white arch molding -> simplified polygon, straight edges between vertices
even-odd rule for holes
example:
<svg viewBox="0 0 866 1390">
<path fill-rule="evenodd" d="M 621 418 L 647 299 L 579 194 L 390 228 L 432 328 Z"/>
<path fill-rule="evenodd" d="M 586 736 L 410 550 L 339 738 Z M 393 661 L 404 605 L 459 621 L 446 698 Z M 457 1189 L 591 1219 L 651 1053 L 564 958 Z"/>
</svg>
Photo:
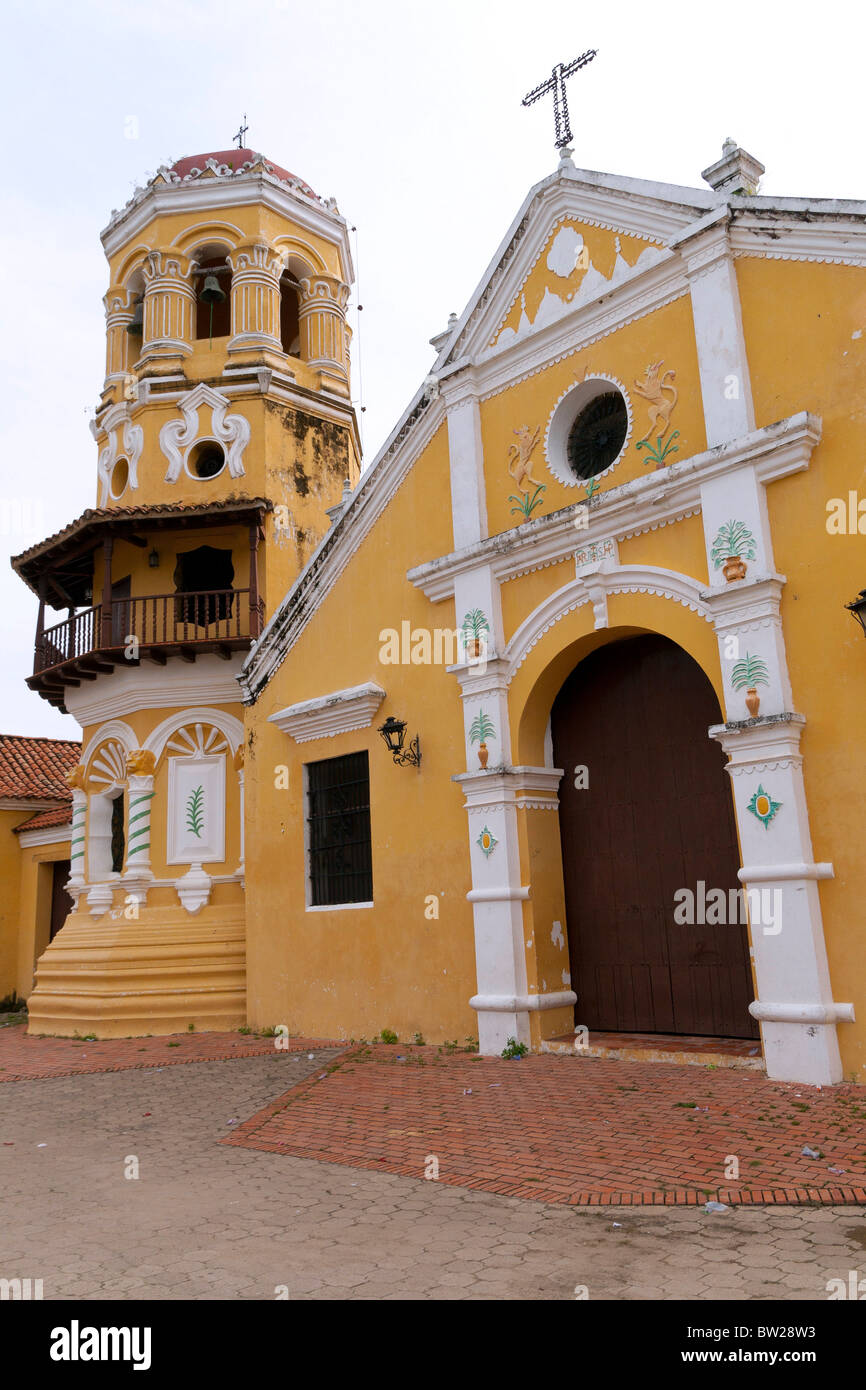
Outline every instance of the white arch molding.
<svg viewBox="0 0 866 1390">
<path fill-rule="evenodd" d="M 127 754 L 138 747 L 138 741 L 132 729 L 124 721 L 113 719 L 101 725 L 94 733 L 89 740 L 81 755 L 81 763 L 86 767 L 99 745 L 107 739 L 117 739 L 123 746 Z"/>
<path fill-rule="evenodd" d="M 170 715 L 155 728 L 141 746 L 145 749 L 153 752 L 158 762 L 170 738 L 185 726 L 193 726 L 197 724 L 212 725 L 224 736 L 233 755 L 243 739 L 244 730 L 241 721 L 227 711 L 211 707 L 193 707 Z"/>
<path fill-rule="evenodd" d="M 558 621 L 584 604 L 593 603 L 596 629 L 608 627 L 606 603 L 609 595 L 620 593 L 646 594 L 663 597 L 690 609 L 710 624 L 714 620 L 700 598 L 705 586 L 690 576 L 660 567 L 632 565 L 616 565 L 603 560 L 597 569 L 586 571 L 551 595 L 526 617 L 509 640 L 503 654 L 508 665 L 506 678 L 508 685 L 533 648 Z"/>
</svg>

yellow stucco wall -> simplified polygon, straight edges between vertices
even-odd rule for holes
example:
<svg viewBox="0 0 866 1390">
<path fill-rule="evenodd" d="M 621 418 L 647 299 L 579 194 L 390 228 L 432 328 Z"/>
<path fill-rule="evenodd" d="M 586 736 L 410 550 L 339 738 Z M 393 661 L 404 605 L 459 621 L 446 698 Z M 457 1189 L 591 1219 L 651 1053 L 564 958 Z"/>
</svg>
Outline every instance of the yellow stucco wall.
<svg viewBox="0 0 866 1390">
<path fill-rule="evenodd" d="M 468 1006 L 475 979 L 471 908 L 464 898 L 471 882 L 462 795 L 450 780 L 462 757 L 462 715 L 444 665 L 381 664 L 380 632 L 408 621 L 413 629 L 454 627 L 454 603 L 430 604 L 404 576 L 419 557 L 445 553 L 452 545 L 446 431 L 438 432 L 289 655 L 255 705 L 248 710 L 246 894 L 249 1020 L 258 1027 L 284 1022 L 292 1031 L 321 1036 L 371 1036 L 388 1027 L 409 1039 L 417 1031 L 432 1041 L 467 1037 L 476 1031 L 474 1012 Z M 303 764 L 363 749 L 369 749 L 374 907 L 305 911 Z M 388 693 L 371 727 L 299 744 L 268 721 L 270 715 L 290 704 L 371 681 Z M 421 736 L 421 769 L 396 767 L 376 729 L 389 713 L 408 721 L 407 737 Z M 288 790 L 276 789 L 277 769 L 288 767 Z"/>
<path fill-rule="evenodd" d="M 18 841 L 12 829 L 28 817 L 25 809 L 17 810 L 0 810 L 0 907 L 0 999 L 17 989 L 17 961 L 20 909 L 20 862 Z"/>
</svg>

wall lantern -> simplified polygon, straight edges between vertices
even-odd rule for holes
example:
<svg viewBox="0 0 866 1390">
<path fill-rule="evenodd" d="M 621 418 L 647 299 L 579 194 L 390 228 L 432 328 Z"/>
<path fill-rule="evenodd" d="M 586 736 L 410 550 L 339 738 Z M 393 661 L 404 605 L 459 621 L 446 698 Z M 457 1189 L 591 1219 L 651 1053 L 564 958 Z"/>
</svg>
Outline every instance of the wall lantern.
<svg viewBox="0 0 866 1390">
<path fill-rule="evenodd" d="M 406 723 L 389 716 L 384 725 L 378 729 L 391 753 L 395 764 L 403 766 L 410 765 L 420 767 L 420 749 L 418 735 L 411 741 L 408 748 L 404 748 Z"/>
<path fill-rule="evenodd" d="M 149 553 L 148 558 L 148 563 L 149 567 L 154 569 L 158 568 L 160 561 L 159 553 L 154 546 Z"/>
<path fill-rule="evenodd" d="M 866 588 L 860 592 L 858 598 L 845 606 L 852 614 L 858 622 L 866 635 Z"/>
</svg>

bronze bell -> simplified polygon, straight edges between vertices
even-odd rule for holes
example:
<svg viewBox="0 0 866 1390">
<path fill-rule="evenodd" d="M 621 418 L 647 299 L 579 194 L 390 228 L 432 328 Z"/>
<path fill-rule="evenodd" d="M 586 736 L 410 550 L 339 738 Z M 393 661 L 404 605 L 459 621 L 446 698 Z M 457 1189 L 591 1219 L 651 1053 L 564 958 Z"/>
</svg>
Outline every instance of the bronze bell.
<svg viewBox="0 0 866 1390">
<path fill-rule="evenodd" d="M 220 287 L 217 277 L 212 274 L 208 274 L 205 278 L 199 297 L 202 302 L 211 305 L 225 301 L 226 297 L 225 293 Z"/>
<path fill-rule="evenodd" d="M 135 304 L 133 310 L 133 318 L 127 325 L 126 331 L 133 336 L 143 336 L 143 301 L 140 297 Z"/>
</svg>

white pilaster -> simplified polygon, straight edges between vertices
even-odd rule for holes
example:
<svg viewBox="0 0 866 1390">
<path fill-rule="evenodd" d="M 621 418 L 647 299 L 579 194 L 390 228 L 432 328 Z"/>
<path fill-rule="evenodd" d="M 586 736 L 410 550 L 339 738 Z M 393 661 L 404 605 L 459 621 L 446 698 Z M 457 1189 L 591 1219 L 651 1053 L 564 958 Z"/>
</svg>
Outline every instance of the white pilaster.
<svg viewBox="0 0 866 1390">
<path fill-rule="evenodd" d="M 480 406 L 471 381 L 464 372 L 455 379 L 442 381 L 441 388 L 446 405 L 450 466 L 450 475 L 454 544 L 455 551 L 474 544 L 488 537 L 488 527 L 483 463 Z"/>
<path fill-rule="evenodd" d="M 728 232 L 729 210 L 724 206 L 707 215 L 670 244 L 682 254 L 690 287 L 707 441 L 709 447 L 730 441 L 755 429 L 754 413 L 736 273 Z"/>
<path fill-rule="evenodd" d="M 742 723 L 714 726 L 709 733 L 727 752 L 744 865 L 738 876 L 747 889 L 770 896 L 771 913 L 750 911 L 758 998 L 749 1009 L 761 1024 L 768 1077 L 817 1085 L 833 1084 L 843 1078 L 835 1024 L 854 1020 L 853 1005 L 833 1002 L 817 881 L 833 875 L 832 865 L 813 863 L 799 743 L 803 716 L 784 713 Z"/>
</svg>

